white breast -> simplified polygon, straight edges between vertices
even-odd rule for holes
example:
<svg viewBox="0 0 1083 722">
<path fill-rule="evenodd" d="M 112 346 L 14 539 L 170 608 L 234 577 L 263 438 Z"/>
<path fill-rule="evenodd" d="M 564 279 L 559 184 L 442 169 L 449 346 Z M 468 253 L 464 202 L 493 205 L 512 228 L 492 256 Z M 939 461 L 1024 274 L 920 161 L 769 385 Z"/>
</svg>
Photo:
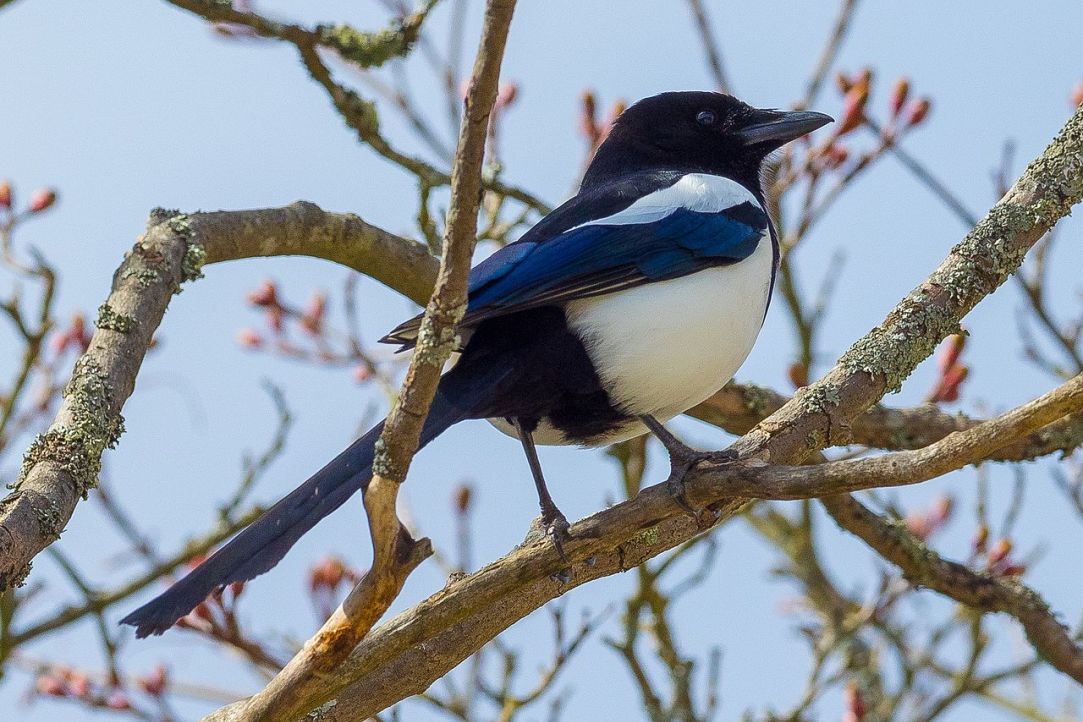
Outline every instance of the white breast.
<svg viewBox="0 0 1083 722">
<path fill-rule="evenodd" d="M 773 261 L 773 245 L 765 233 L 753 254 L 734 265 L 707 269 L 684 277 L 652 283 L 609 294 L 568 302 L 565 307 L 568 326 L 580 337 L 611 400 L 631 416 L 650 415 L 664 421 L 691 408 L 719 391 L 733 376 L 751 351 L 762 324 L 769 299 Z M 653 222 L 682 207 L 701 212 L 716 212 L 747 202 L 760 205 L 755 197 L 739 183 L 715 175 L 688 174 L 670 187 L 651 193 L 617 214 L 587 223 L 610 225 Z M 647 429 L 637 420 L 592 443 L 612 443 L 644 433 Z M 544 422 L 534 435 L 538 444 L 567 444 L 562 434 Z M 493 419 L 492 423 L 506 433 L 515 434 L 506 421 Z"/>
<path fill-rule="evenodd" d="M 709 398 L 731 379 L 750 352 L 761 327 L 768 300 L 773 259 L 770 240 L 763 239 L 753 254 L 737 264 L 704 270 L 682 278 L 650 284 L 599 297 L 574 301 L 567 305 L 568 325 L 581 337 L 611 399 L 631 415 L 649 414 L 664 420 L 674 416 Z"/>
</svg>

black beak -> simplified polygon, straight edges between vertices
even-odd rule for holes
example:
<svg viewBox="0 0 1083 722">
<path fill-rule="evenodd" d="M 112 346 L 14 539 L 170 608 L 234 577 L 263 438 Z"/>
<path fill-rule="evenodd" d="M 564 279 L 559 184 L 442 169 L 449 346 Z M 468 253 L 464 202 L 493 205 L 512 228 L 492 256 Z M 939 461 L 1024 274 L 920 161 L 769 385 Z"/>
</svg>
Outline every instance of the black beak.
<svg viewBox="0 0 1083 722">
<path fill-rule="evenodd" d="M 749 123 L 734 134 L 747 146 L 758 145 L 769 145 L 772 149 L 780 147 L 833 121 L 831 117 L 823 113 L 803 111 L 756 110 Z"/>
</svg>

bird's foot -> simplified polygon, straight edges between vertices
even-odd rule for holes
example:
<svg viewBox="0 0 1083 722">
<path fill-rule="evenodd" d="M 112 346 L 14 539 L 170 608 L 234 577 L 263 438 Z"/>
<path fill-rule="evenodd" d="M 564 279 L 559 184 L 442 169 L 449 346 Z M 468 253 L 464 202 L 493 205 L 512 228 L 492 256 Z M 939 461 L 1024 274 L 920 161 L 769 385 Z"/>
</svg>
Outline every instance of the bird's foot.
<svg viewBox="0 0 1083 722">
<path fill-rule="evenodd" d="M 569 531 L 570 525 L 565 516 L 558 510 L 554 508 L 550 513 L 543 513 L 541 519 L 543 528 L 546 534 L 552 541 L 556 550 L 563 561 L 567 562 L 567 557 L 563 548 L 564 543 L 572 538 Z"/>
<path fill-rule="evenodd" d="M 678 506 L 695 521 L 698 527 L 702 529 L 710 526 L 717 519 L 717 514 L 703 507 L 695 508 L 687 500 L 685 485 L 685 478 L 690 470 L 698 464 L 704 461 L 720 463 L 730 463 L 738 460 L 738 454 L 730 450 L 707 452 L 695 450 L 683 444 L 671 446 L 667 445 L 667 449 L 670 453 L 671 471 L 665 482 L 668 491 Z"/>
<path fill-rule="evenodd" d="M 564 543 L 573 538 L 569 531 L 570 525 L 563 513 L 554 508 L 553 510 L 544 511 L 532 521 L 530 532 L 527 537 L 528 541 L 542 537 L 549 539 L 563 561 L 567 562 L 568 560 L 563 547 Z"/>
</svg>

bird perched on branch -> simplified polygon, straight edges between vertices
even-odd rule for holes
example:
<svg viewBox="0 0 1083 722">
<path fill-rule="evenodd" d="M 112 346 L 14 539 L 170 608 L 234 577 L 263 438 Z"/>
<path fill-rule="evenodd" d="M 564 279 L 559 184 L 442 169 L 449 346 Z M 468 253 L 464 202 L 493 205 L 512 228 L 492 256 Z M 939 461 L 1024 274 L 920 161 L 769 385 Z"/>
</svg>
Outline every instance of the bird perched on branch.
<svg viewBox="0 0 1083 722">
<path fill-rule="evenodd" d="M 616 121 L 588 167 L 578 192 L 522 236 L 475 267 L 470 274 L 467 311 L 458 328 L 462 343 L 460 361 L 442 377 L 420 438 L 422 447 L 459 420 L 486 419 L 522 443 L 539 496 L 542 522 L 559 546 L 569 526 L 548 492 L 534 444 L 607 445 L 651 431 L 667 446 L 674 470 L 670 480 L 679 501 L 681 473 L 707 454 L 691 450 L 666 431 L 662 423 L 710 397 L 729 381 L 750 352 L 765 317 L 779 259 L 779 244 L 765 206 L 760 172 L 769 153 L 831 121 L 825 114 L 756 109 L 728 95 L 708 92 L 670 92 L 647 98 L 629 107 Z M 304 533 L 369 483 L 381 422 L 171 588 L 121 621 L 136 627 L 138 636 L 162 633 L 220 586 L 250 579 L 271 569 Z M 420 316 L 402 324 L 382 339 L 411 349 L 420 327 Z"/>
</svg>

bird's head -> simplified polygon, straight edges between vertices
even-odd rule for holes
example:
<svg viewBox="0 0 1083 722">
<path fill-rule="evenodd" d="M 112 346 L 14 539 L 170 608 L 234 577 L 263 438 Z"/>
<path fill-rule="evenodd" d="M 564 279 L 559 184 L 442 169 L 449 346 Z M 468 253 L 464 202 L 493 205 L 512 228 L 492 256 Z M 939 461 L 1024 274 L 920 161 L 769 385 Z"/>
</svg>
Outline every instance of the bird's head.
<svg viewBox="0 0 1083 722">
<path fill-rule="evenodd" d="M 583 179 L 584 188 L 630 172 L 661 169 L 709 173 L 728 177 L 741 183 L 756 193 L 760 193 L 760 174 L 764 161 L 774 150 L 832 121 L 831 117 L 817 112 L 757 109 L 729 95 L 713 92 L 688 91 L 663 93 L 642 100 L 632 105 L 619 116 L 609 134 L 597 151 Z"/>
</svg>

